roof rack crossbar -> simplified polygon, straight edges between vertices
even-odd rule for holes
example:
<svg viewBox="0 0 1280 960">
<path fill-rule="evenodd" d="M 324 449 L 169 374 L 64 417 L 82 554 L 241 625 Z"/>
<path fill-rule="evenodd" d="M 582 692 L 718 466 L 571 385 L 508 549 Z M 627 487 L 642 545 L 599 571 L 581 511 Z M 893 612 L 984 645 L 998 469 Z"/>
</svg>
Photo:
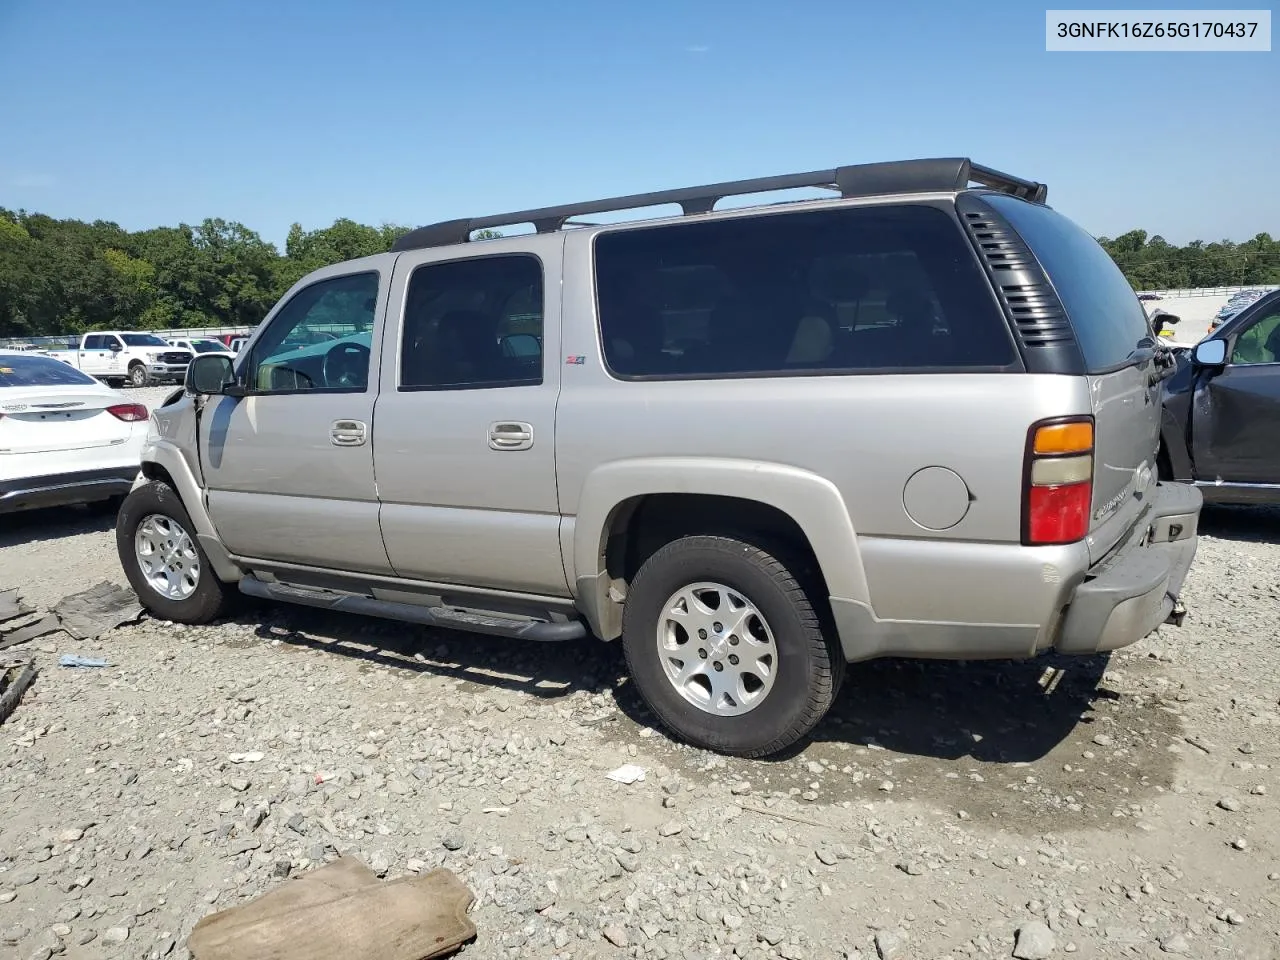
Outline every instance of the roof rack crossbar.
<svg viewBox="0 0 1280 960">
<path fill-rule="evenodd" d="M 398 238 L 391 250 L 398 252 L 467 242 L 474 231 L 497 227 L 531 223 L 539 234 L 559 231 L 573 217 L 672 204 L 679 205 L 685 217 L 712 212 L 718 202 L 728 197 L 814 187 L 834 191 L 844 198 L 885 194 L 937 192 L 966 189 L 971 182 L 1043 204 L 1048 188 L 1043 184 L 1008 175 L 962 158 L 909 160 L 844 166 L 832 169 L 709 184 L 473 218 L 454 219 L 418 228 Z"/>
</svg>

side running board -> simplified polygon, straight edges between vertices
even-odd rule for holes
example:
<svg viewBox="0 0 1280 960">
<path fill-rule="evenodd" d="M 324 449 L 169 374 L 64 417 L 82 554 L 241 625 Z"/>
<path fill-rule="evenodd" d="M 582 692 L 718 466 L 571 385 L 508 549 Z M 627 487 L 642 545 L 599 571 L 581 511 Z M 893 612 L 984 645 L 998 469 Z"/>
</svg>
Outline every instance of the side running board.
<svg viewBox="0 0 1280 960">
<path fill-rule="evenodd" d="M 524 619 L 497 614 L 483 613 L 451 607 L 427 607 L 320 589 L 312 589 L 262 581 L 250 574 L 240 580 L 240 591 L 246 595 L 262 599 L 303 605 L 436 627 L 542 642 L 562 642 L 586 638 L 587 630 L 583 621 L 554 622 Z"/>
</svg>

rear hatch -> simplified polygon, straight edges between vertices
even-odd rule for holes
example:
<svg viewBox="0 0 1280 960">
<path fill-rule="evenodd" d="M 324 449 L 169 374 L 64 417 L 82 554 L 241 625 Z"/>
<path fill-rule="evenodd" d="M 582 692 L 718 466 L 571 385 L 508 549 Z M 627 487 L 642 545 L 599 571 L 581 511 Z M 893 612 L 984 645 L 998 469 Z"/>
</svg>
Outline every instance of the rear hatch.
<svg viewBox="0 0 1280 960">
<path fill-rule="evenodd" d="M 1088 232 L 1052 209 L 1007 196 L 988 198 L 1027 243 L 1045 271 L 1066 312 L 1084 359 L 1095 425 L 1093 491 L 1087 543 L 1092 563 L 1101 560 L 1131 529 L 1145 511 L 1149 492 L 1155 485 L 1163 387 L 1156 359 L 1157 344 L 1146 313 L 1135 291 L 1113 260 Z"/>
</svg>

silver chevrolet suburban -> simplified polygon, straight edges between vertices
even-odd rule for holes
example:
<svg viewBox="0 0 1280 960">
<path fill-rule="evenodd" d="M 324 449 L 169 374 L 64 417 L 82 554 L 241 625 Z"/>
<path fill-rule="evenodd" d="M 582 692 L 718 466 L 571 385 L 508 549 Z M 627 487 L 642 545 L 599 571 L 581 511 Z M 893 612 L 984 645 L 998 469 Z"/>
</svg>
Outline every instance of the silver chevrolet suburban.
<svg viewBox="0 0 1280 960">
<path fill-rule="evenodd" d="M 316 270 L 288 292 L 237 357 L 197 356 L 183 391 L 154 412 L 139 482 L 118 514 L 118 554 L 142 602 L 158 617 L 191 624 L 217 619 L 237 594 L 533 641 L 620 640 L 637 691 L 673 734 L 703 748 L 741 756 L 770 756 L 805 736 L 830 708 L 849 662 L 887 656 L 975 659 L 1113 651 L 1184 615 L 1178 594 L 1196 550 L 1201 493 L 1154 477 L 1163 381 L 1173 367 L 1126 278 L 1088 233 L 1046 205 L 1046 186 L 956 158 L 858 165 L 440 223 L 406 233 L 389 252 Z M 724 209 L 721 200 L 802 188 L 817 197 Z M 670 216 L 601 225 L 581 218 L 669 205 Z M 532 225 L 527 233 L 474 241 L 477 230 Z"/>
</svg>

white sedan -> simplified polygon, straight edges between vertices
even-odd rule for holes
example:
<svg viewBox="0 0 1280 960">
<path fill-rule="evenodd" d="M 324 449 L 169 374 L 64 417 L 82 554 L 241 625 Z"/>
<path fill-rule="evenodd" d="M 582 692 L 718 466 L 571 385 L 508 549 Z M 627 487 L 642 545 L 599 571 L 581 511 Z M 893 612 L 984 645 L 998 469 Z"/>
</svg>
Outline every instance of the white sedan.
<svg viewBox="0 0 1280 960">
<path fill-rule="evenodd" d="M 126 400 L 125 396 L 60 360 L 28 352 L 0 351 L 0 514 L 34 508 L 84 504 L 112 508 L 128 493 L 140 471 L 141 450 L 148 428 L 149 412 L 144 405 Z"/>
</svg>

